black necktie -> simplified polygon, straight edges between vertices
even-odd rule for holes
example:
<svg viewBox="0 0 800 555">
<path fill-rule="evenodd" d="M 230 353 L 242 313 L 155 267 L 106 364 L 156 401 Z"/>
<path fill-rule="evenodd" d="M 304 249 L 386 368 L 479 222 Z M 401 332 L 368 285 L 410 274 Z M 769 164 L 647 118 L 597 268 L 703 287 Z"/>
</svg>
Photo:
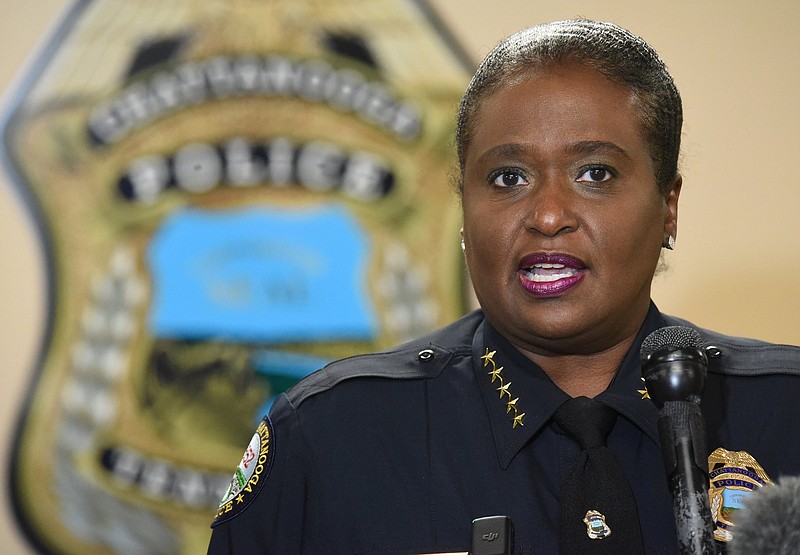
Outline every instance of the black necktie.
<svg viewBox="0 0 800 555">
<path fill-rule="evenodd" d="M 580 445 L 582 452 L 567 474 L 562 485 L 560 501 L 560 550 L 562 554 L 635 554 L 644 553 L 637 509 L 631 488 L 618 461 L 606 446 L 607 437 L 613 427 L 617 414 L 614 410 L 597 401 L 584 397 L 577 397 L 569 400 L 559 407 L 553 417 L 555 422 Z"/>
</svg>

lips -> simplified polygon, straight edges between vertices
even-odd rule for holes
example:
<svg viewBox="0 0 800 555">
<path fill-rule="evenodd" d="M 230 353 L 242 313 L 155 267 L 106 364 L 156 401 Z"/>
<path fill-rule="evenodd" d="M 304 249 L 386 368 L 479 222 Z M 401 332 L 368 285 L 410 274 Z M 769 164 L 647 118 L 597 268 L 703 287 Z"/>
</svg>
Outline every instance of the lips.
<svg viewBox="0 0 800 555">
<path fill-rule="evenodd" d="M 582 261 L 570 255 L 559 253 L 536 253 L 524 258 L 521 262 L 517 272 L 521 283 L 526 290 L 535 296 L 541 298 L 558 297 L 578 284 L 584 278 L 586 266 Z"/>
</svg>

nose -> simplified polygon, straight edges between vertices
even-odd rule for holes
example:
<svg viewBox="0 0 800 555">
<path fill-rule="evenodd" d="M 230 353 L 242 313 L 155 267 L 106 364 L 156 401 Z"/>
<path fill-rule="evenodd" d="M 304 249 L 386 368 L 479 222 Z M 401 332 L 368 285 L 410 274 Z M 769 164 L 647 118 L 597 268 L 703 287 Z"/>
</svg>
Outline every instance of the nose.
<svg viewBox="0 0 800 555">
<path fill-rule="evenodd" d="M 529 231 L 541 234 L 548 237 L 554 237 L 560 234 L 575 231 L 579 224 L 576 195 L 568 181 L 562 178 L 548 177 L 538 181 L 530 191 L 525 221 L 526 227 Z"/>
</svg>

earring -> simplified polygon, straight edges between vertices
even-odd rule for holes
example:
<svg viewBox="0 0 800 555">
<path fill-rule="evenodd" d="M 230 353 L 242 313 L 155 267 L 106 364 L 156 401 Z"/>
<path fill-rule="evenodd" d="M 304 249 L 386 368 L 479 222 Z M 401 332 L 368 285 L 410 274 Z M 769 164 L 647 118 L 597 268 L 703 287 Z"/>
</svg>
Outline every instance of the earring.
<svg viewBox="0 0 800 555">
<path fill-rule="evenodd" d="M 463 237 L 462 236 L 460 243 L 461 248 L 462 252 L 465 252 L 465 242 Z"/>
<path fill-rule="evenodd" d="M 674 250 L 675 245 L 676 241 L 674 236 L 670 235 L 668 235 L 663 244 L 662 247 L 667 249 L 670 250 Z"/>
</svg>

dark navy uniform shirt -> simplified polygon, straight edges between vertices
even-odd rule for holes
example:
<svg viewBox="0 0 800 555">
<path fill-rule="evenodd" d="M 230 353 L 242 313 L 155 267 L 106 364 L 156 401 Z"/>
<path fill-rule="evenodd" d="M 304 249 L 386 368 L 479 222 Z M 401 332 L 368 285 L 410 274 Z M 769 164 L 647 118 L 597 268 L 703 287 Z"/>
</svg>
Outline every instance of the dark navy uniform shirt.
<svg viewBox="0 0 800 555">
<path fill-rule="evenodd" d="M 209 554 L 403 554 L 469 551 L 473 518 L 506 514 L 514 523 L 516 554 L 557 554 L 559 485 L 580 448 L 549 420 L 567 395 L 553 384 L 541 369 L 516 350 L 475 311 L 439 332 L 394 350 L 351 358 L 331 364 L 301 382 L 277 401 L 261 428 L 261 468 L 240 494 L 231 498 L 215 521 Z M 702 403 L 709 453 L 718 447 L 750 453 L 771 477 L 800 473 L 800 444 L 793 429 L 800 414 L 800 349 L 722 336 L 700 330 L 708 348 L 710 367 Z M 642 328 L 609 388 L 596 398 L 620 413 L 608 442 L 626 472 L 637 502 L 646 553 L 677 553 L 676 531 L 660 448 L 655 404 L 643 397 L 639 351 L 640 342 L 659 326 L 692 324 L 664 316 L 652 305 Z"/>
</svg>

